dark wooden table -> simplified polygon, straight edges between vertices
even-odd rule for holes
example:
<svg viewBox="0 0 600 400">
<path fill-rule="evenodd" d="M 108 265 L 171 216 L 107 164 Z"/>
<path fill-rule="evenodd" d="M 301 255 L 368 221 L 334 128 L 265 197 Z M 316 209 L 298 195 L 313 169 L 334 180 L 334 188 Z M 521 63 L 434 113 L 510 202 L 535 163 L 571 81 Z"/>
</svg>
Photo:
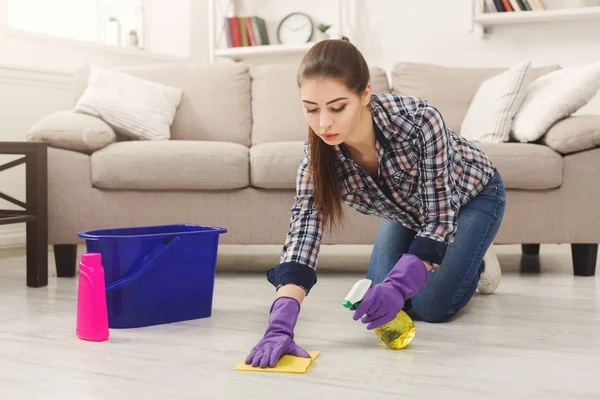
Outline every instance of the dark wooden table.
<svg viewBox="0 0 600 400">
<path fill-rule="evenodd" d="M 36 288 L 46 286 L 48 282 L 48 217 L 47 194 L 47 144 L 40 142 L 18 142 L 0 142 L 0 154 L 9 155 L 24 155 L 22 157 L 4 164 L 0 164 L 0 172 L 25 163 L 26 173 L 26 201 L 22 202 L 0 191 L 1 198 L 23 209 L 21 210 L 10 210 L 0 209 L 0 225 L 19 223 L 26 223 L 26 276 L 27 286 Z"/>
</svg>

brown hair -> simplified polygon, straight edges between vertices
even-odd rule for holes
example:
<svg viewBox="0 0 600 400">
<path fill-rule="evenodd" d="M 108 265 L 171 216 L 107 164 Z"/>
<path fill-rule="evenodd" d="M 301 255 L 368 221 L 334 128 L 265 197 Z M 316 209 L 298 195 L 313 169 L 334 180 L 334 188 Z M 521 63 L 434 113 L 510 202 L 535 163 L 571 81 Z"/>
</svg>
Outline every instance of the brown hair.
<svg viewBox="0 0 600 400">
<path fill-rule="evenodd" d="M 303 81 L 313 79 L 332 79 L 340 81 L 350 90 L 360 96 L 366 88 L 370 80 L 370 75 L 368 66 L 360 51 L 343 35 L 340 40 L 325 40 L 317 43 L 308 51 L 300 64 L 297 77 L 297 81 L 299 88 Z M 335 226 L 339 225 L 343 217 L 343 212 L 341 200 L 341 190 L 336 171 L 334 148 L 321 140 L 309 126 L 308 130 L 309 154 L 309 171 L 313 185 L 313 191 L 315 203 L 322 216 L 324 226 L 329 226 L 330 230 Z"/>
</svg>

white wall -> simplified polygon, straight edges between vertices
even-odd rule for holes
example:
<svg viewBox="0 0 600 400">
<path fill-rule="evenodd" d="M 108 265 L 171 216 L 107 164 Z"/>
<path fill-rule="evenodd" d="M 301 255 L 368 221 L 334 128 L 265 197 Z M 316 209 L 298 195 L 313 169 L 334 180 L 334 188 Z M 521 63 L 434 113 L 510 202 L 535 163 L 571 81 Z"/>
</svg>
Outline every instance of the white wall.
<svg viewBox="0 0 600 400">
<path fill-rule="evenodd" d="M 558 64 L 565 67 L 600 61 L 600 18 L 569 22 L 558 22 L 494 28 L 493 32 L 482 39 L 470 31 L 471 21 L 471 0 L 343 0 L 347 5 L 344 14 L 343 32 L 356 44 L 370 64 L 379 66 L 389 71 L 395 63 L 402 61 L 433 63 L 452 66 L 510 66 L 526 59 L 531 59 L 534 65 Z M 334 21 L 336 16 L 333 1 L 328 2 L 291 0 L 284 3 L 266 0 L 238 0 L 238 11 L 264 16 L 268 23 L 270 36 L 275 39 L 274 34 L 278 21 L 290 12 L 297 10 L 307 12 L 317 23 L 323 21 Z M 551 8 L 577 3 L 600 4 L 599 0 L 542 0 Z M 273 58 L 248 60 L 250 64 L 266 62 L 282 62 L 297 63 L 300 57 Z M 581 111 L 600 113 L 600 95 Z"/>
<path fill-rule="evenodd" d="M 147 47 L 150 51 L 163 54 L 167 54 L 186 57 L 190 55 L 190 2 L 204 3 L 204 0 L 165 0 L 146 0 L 144 4 L 146 32 L 145 38 Z"/>
<path fill-rule="evenodd" d="M 154 29 L 147 29 L 150 34 L 148 44 L 153 51 L 175 54 L 191 54 L 190 59 L 174 56 L 162 55 L 54 38 L 14 31 L 7 28 L 7 0 L 0 0 L 0 141 L 12 141 L 25 140 L 27 130 L 37 121 L 52 112 L 71 108 L 73 103 L 72 86 L 73 73 L 83 64 L 93 64 L 111 66 L 134 65 L 150 63 L 188 61 L 203 61 L 207 59 L 206 45 L 197 39 L 191 41 L 189 33 L 181 34 L 185 29 L 189 32 L 192 19 L 199 20 L 190 14 L 188 0 L 168 0 L 171 6 L 167 7 L 166 0 L 152 0 L 153 4 L 148 11 L 148 23 L 154 23 L 159 16 L 172 15 L 164 25 L 154 25 Z M 0 173 L 0 190 L 21 200 L 25 200 L 24 165 Z M 24 224 L 0 226 L 0 246 L 24 243 Z M 192 10 L 197 14 L 206 8 L 205 0 L 193 0 Z M 16 208 L 0 198 L 0 208 Z M 17 157 L 0 156 L 0 164 Z M 173 30 L 168 27 L 178 24 L 183 29 Z"/>
<path fill-rule="evenodd" d="M 159 62 L 179 61 L 186 58 L 189 53 L 189 34 L 190 14 L 185 15 L 188 0 L 171 0 L 173 5 L 168 14 L 159 0 L 151 0 L 157 7 L 149 7 L 146 24 L 154 24 L 161 16 L 180 25 L 181 29 L 170 29 L 164 25 L 148 26 L 147 32 L 150 36 L 148 44 L 150 52 L 142 51 L 58 38 L 51 38 L 41 35 L 28 33 L 7 28 L 7 0 L 0 0 L 0 42 L 2 46 L 0 52 L 0 64 L 39 68 L 51 71 L 61 71 L 71 73 L 82 64 L 89 63 L 108 65 L 126 65 Z M 156 37 L 163 37 L 160 41 Z M 172 47 L 167 45 L 173 43 Z"/>
<path fill-rule="evenodd" d="M 25 133 L 30 126 L 35 121 L 52 112 L 68 108 L 71 103 L 71 76 L 64 74 L 53 74 L 46 72 L 28 71 L 20 68 L 13 69 L 5 66 L 0 68 L 0 141 L 14 141 L 25 140 Z M 22 165 L 0 173 L 0 191 L 10 195 L 20 200 L 25 200 L 25 169 Z M 0 225 L 0 246 L 24 243 L 24 224 Z M 13 205 L 0 199 L 0 208 L 17 209 Z M 0 156 L 0 165 L 18 157 Z"/>
<path fill-rule="evenodd" d="M 415 61 L 457 66 L 510 66 L 526 59 L 532 60 L 534 66 L 557 64 L 565 67 L 600 61 L 600 19 L 496 27 L 483 39 L 469 31 L 471 0 L 421 0 L 417 1 L 399 0 L 380 0 L 370 1 L 356 0 L 355 16 L 360 16 L 353 27 L 357 31 L 366 26 L 365 34 L 357 34 L 352 37 L 369 61 L 388 70 L 398 61 Z M 596 97 L 590 104 L 580 111 L 600 114 L 600 95 Z M 560 6 L 561 1 L 545 0 L 548 5 Z"/>
<path fill-rule="evenodd" d="M 208 60 L 209 49 L 208 51 L 208 21 L 207 17 L 208 13 L 208 0 L 190 0 L 190 57 L 194 60 L 205 62 Z"/>
<path fill-rule="evenodd" d="M 600 61 L 600 19 L 570 22 L 556 22 L 493 28 L 493 32 L 482 39 L 469 31 L 471 0 L 421 0 L 417 2 L 402 0 L 379 0 L 371 1 L 357 0 L 355 12 L 361 19 L 353 25 L 353 30 L 360 30 L 359 24 L 366 28 L 365 34 L 353 36 L 369 61 L 388 69 L 397 61 L 413 61 L 437 63 L 449 65 L 486 66 L 508 66 L 529 58 L 537 65 L 557 63 L 566 66 Z"/>
</svg>

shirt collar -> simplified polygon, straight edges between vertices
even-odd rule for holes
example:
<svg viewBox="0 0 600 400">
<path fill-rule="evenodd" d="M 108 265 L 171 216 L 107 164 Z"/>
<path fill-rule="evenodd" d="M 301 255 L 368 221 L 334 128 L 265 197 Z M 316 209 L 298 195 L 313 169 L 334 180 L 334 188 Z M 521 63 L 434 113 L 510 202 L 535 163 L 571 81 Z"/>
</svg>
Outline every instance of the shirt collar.
<svg viewBox="0 0 600 400">
<path fill-rule="evenodd" d="M 388 142 L 394 137 L 395 129 L 391 121 L 387 112 L 382 105 L 377 95 L 373 94 L 370 101 L 369 105 L 373 118 L 376 127 L 379 128 L 380 132 Z"/>
</svg>

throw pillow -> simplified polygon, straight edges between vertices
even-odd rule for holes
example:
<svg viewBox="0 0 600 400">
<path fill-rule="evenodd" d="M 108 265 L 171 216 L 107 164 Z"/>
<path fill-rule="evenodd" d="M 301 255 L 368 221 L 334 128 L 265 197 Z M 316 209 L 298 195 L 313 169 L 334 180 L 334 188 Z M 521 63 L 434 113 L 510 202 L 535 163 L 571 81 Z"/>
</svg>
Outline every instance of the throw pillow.
<svg viewBox="0 0 600 400">
<path fill-rule="evenodd" d="M 46 142 L 53 147 L 76 151 L 88 154 L 100 149 L 117 140 L 114 130 L 102 120 L 93 116 L 83 114 L 79 114 L 71 111 L 60 111 L 51 114 L 43 118 L 34 124 L 29 130 L 26 137 L 30 141 L 39 141 Z"/>
<path fill-rule="evenodd" d="M 531 62 L 527 61 L 513 67 L 482 82 L 470 104 L 462 124 L 460 132 L 462 136 L 472 141 L 487 143 L 500 143 L 508 141 L 514 117 L 518 111 L 524 98 L 525 88 L 531 78 Z"/>
<path fill-rule="evenodd" d="M 541 138 L 554 123 L 570 115 L 586 104 L 593 98 L 600 88 L 600 63 L 562 69 L 549 73 L 535 80 L 529 85 L 521 108 L 515 117 L 511 135 L 516 141 L 525 142 L 535 141 Z"/>
<path fill-rule="evenodd" d="M 170 138 L 170 128 L 181 100 L 182 93 L 181 89 L 146 80 L 124 73 L 96 67 L 91 67 L 87 88 L 74 107 L 74 111 L 93 115 L 102 119 L 118 133 L 134 139 L 151 140 L 166 140 Z"/>
<path fill-rule="evenodd" d="M 580 115 L 565 118 L 559 121 L 550 128 L 541 139 L 541 143 L 550 147 L 563 155 L 590 149 L 600 146 L 600 115 Z"/>
</svg>

